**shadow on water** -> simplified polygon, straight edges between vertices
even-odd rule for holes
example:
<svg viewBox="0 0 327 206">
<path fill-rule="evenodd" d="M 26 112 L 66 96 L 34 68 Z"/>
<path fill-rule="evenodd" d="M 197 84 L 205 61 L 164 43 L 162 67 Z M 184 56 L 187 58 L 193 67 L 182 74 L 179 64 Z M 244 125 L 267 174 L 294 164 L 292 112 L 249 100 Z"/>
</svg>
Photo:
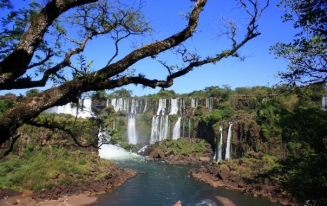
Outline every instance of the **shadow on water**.
<svg viewBox="0 0 327 206">
<path fill-rule="evenodd" d="M 237 206 L 276 206 L 276 203 L 271 203 L 268 199 L 255 197 L 248 195 L 242 195 L 241 193 L 221 188 L 214 188 L 204 183 L 189 177 L 187 172 L 191 167 L 175 166 L 160 162 L 147 162 L 142 159 L 144 158 L 137 157 L 126 160 L 115 160 L 116 163 L 122 167 L 126 167 L 131 168 L 139 172 L 138 176 L 131 179 L 118 188 L 107 193 L 99 196 L 98 202 L 91 206 L 143 206 L 147 205 L 156 206 L 172 206 L 177 200 L 181 200 L 184 206 L 223 206 L 216 200 L 215 196 L 221 196 L 229 199 Z"/>
</svg>

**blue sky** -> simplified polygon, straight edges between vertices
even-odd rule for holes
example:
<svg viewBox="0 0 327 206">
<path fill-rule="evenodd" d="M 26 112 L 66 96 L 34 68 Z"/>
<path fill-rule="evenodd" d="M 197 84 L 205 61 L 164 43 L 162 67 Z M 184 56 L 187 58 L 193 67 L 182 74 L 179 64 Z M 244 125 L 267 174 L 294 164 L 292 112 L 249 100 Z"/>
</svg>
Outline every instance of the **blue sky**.
<svg viewBox="0 0 327 206">
<path fill-rule="evenodd" d="M 195 69 L 190 73 L 175 80 L 173 86 L 169 88 L 173 90 L 177 93 L 188 93 L 196 90 L 200 90 L 210 86 L 216 86 L 229 85 L 233 88 L 240 87 L 263 86 L 271 86 L 280 82 L 277 76 L 278 71 L 285 71 L 287 67 L 287 62 L 282 59 L 276 59 L 274 55 L 269 51 L 269 47 L 278 42 L 290 42 L 293 38 L 295 32 L 291 24 L 287 23 L 282 23 L 281 18 L 283 11 L 276 7 L 278 0 L 272 0 L 269 6 L 263 14 L 259 21 L 259 30 L 262 34 L 247 44 L 240 50 L 240 54 L 248 56 L 244 62 L 234 58 L 223 60 L 214 65 L 206 65 Z M 244 16 L 243 10 L 235 9 L 235 1 L 227 1 L 209 0 L 201 16 L 198 29 L 195 35 L 184 44 L 193 51 L 196 51 L 200 56 L 205 57 L 209 55 L 213 55 L 224 49 L 229 49 L 230 41 L 222 37 L 217 40 L 217 35 L 222 29 L 222 23 L 221 18 L 223 17 L 235 20 L 239 29 L 239 40 L 244 34 L 245 24 L 247 16 Z M 117 60 L 133 50 L 133 46 L 145 44 L 165 38 L 183 29 L 186 23 L 182 15 L 190 10 L 194 3 L 189 0 L 152 0 L 150 1 L 145 1 L 144 11 L 147 19 L 151 22 L 154 32 L 150 35 L 139 38 L 135 37 L 122 42 Z M 107 63 L 108 59 L 113 53 L 113 46 L 108 38 L 97 38 L 91 43 L 87 45 L 85 54 L 89 60 L 94 60 L 93 69 L 101 68 Z M 165 79 L 167 74 L 167 70 L 154 61 L 149 58 L 141 61 L 132 66 L 136 73 L 144 73 L 148 78 Z M 166 62 L 170 65 L 181 65 L 181 58 L 169 52 L 165 52 L 163 55 L 159 55 L 159 59 Z M 134 95 L 138 96 L 148 94 L 155 93 L 160 89 L 144 89 L 140 86 L 131 85 L 125 88 L 132 90 Z M 19 94 L 20 93 L 25 94 L 25 91 L 10 91 L 10 92 Z M 1 95 L 9 91 L 0 91 Z"/>
<path fill-rule="evenodd" d="M 277 76 L 278 71 L 285 71 L 287 67 L 287 62 L 283 59 L 276 59 L 274 55 L 269 51 L 269 47 L 280 41 L 285 42 L 291 42 L 295 31 L 290 23 L 282 23 L 281 18 L 283 13 L 282 9 L 276 7 L 278 1 L 272 0 L 268 8 L 263 14 L 259 22 L 259 30 L 262 34 L 250 42 L 241 49 L 240 53 L 248 57 L 244 62 L 234 58 L 224 60 L 214 65 L 206 65 L 200 68 L 196 68 L 190 73 L 185 76 L 175 79 L 174 84 L 170 89 L 174 90 L 177 93 L 188 93 L 195 90 L 200 90 L 210 86 L 216 86 L 229 85 L 233 88 L 239 87 L 264 86 L 270 86 L 279 83 L 280 79 Z M 214 0 L 209 0 L 203 13 L 201 15 L 198 31 L 188 43 L 191 47 L 195 46 L 200 55 L 204 57 L 211 54 L 214 54 L 224 48 L 228 48 L 230 42 L 223 38 L 217 39 L 216 36 L 221 26 L 221 17 L 224 16 L 235 20 L 239 27 L 240 33 L 239 38 L 243 36 L 244 23 L 246 20 L 241 10 L 235 9 L 235 1 L 224 1 L 229 3 L 221 3 L 222 1 Z M 184 12 L 192 4 L 188 1 L 174 1 L 170 0 L 164 1 L 155 0 L 147 4 L 147 15 L 153 21 L 152 25 L 163 38 L 183 27 L 186 22 L 178 15 Z M 157 64 L 147 61 L 134 66 L 141 69 L 154 77 L 160 78 L 161 71 L 165 71 Z M 152 93 L 159 90 L 145 89 L 133 86 L 127 88 L 132 89 L 135 95 Z M 173 64 L 178 61 L 176 56 L 170 55 L 169 58 L 162 58 Z"/>
</svg>

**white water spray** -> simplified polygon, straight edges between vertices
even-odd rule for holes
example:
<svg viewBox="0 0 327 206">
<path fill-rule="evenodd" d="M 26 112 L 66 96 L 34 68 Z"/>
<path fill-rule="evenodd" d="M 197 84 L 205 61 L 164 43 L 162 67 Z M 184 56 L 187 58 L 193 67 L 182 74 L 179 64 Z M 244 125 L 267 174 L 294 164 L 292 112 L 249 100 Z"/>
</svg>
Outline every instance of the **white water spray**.
<svg viewBox="0 0 327 206">
<path fill-rule="evenodd" d="M 173 129 L 173 135 L 172 139 L 175 140 L 179 139 L 180 137 L 180 133 L 181 121 L 181 117 L 178 117 L 178 119 Z"/>
<path fill-rule="evenodd" d="M 136 144 L 138 143 L 137 139 L 138 141 L 137 135 L 135 123 L 135 116 L 132 116 L 128 118 L 128 142 L 131 144 Z"/>
<path fill-rule="evenodd" d="M 178 113 L 178 99 L 171 99 L 171 109 L 169 115 L 173 115 Z"/>
<path fill-rule="evenodd" d="M 57 106 L 53 107 L 48 109 L 44 111 L 44 113 L 48 113 L 65 114 L 69 114 L 73 116 L 76 116 L 81 118 L 85 118 L 94 116 L 91 106 L 92 106 L 92 100 L 90 99 L 81 99 L 79 103 L 80 106 L 76 107 L 75 105 L 74 107 L 72 103 L 65 104 L 67 105 Z"/>
<path fill-rule="evenodd" d="M 231 159 L 230 158 L 230 150 L 231 138 L 232 134 L 230 133 L 232 133 L 231 128 L 232 128 L 232 124 L 230 121 L 229 126 L 227 140 L 226 145 L 226 149 L 225 160 Z"/>
<path fill-rule="evenodd" d="M 221 125 L 219 129 L 220 135 L 220 137 L 218 143 L 217 141 L 217 145 L 215 157 L 217 163 L 221 161 L 222 159 L 222 127 Z"/>
</svg>

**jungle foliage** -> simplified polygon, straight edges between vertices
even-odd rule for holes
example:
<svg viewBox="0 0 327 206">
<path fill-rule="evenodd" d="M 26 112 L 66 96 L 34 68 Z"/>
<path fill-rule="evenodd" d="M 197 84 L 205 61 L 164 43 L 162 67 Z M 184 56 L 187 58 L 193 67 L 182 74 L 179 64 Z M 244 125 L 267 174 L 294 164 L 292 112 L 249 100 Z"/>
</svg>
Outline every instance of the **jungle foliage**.
<svg viewBox="0 0 327 206">
<path fill-rule="evenodd" d="M 312 0 L 308 1 L 298 0 L 281 0 L 279 6 L 284 9 L 285 13 L 283 17 L 283 21 L 293 23 L 293 27 L 298 31 L 295 35 L 293 41 L 289 43 L 280 42 L 271 48 L 277 56 L 285 59 L 289 62 L 288 71 L 279 73 L 280 77 L 287 83 L 291 85 L 299 84 L 300 85 L 317 84 L 326 83 L 327 79 L 327 72 L 326 68 L 327 64 L 327 10 L 327 2 L 324 0 Z"/>
<path fill-rule="evenodd" d="M 31 144 L 27 146 L 21 156 L 15 155 L 7 156 L 4 160 L 0 162 L 0 188 L 8 188 L 19 191 L 26 190 L 34 192 L 39 192 L 44 189 L 48 189 L 55 185 L 70 185 L 82 181 L 84 182 L 99 179 L 107 175 L 110 167 L 113 163 L 107 160 L 98 159 L 97 154 L 79 150 L 72 151 L 62 147 L 44 146 L 37 152 L 33 149 L 34 145 Z"/>
</svg>

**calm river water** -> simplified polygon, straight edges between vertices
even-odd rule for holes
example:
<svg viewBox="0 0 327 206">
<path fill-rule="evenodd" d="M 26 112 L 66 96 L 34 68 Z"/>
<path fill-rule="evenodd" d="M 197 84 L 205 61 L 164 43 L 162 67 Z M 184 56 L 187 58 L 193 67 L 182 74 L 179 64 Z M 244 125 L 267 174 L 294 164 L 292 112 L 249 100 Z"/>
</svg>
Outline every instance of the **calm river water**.
<svg viewBox="0 0 327 206">
<path fill-rule="evenodd" d="M 98 202 L 91 206 L 172 206 L 177 200 L 181 200 L 183 206 L 222 206 L 215 198 L 215 196 L 221 196 L 229 199 L 237 206 L 277 206 L 277 203 L 271 203 L 268 199 L 243 195 L 241 193 L 221 188 L 213 188 L 204 183 L 187 176 L 187 172 L 191 167 L 176 166 L 170 165 L 163 162 L 146 162 L 143 157 L 133 155 L 128 158 L 114 160 L 119 166 L 131 168 L 139 172 L 138 176 L 129 180 L 117 189 L 103 195 L 99 196 Z"/>
</svg>

